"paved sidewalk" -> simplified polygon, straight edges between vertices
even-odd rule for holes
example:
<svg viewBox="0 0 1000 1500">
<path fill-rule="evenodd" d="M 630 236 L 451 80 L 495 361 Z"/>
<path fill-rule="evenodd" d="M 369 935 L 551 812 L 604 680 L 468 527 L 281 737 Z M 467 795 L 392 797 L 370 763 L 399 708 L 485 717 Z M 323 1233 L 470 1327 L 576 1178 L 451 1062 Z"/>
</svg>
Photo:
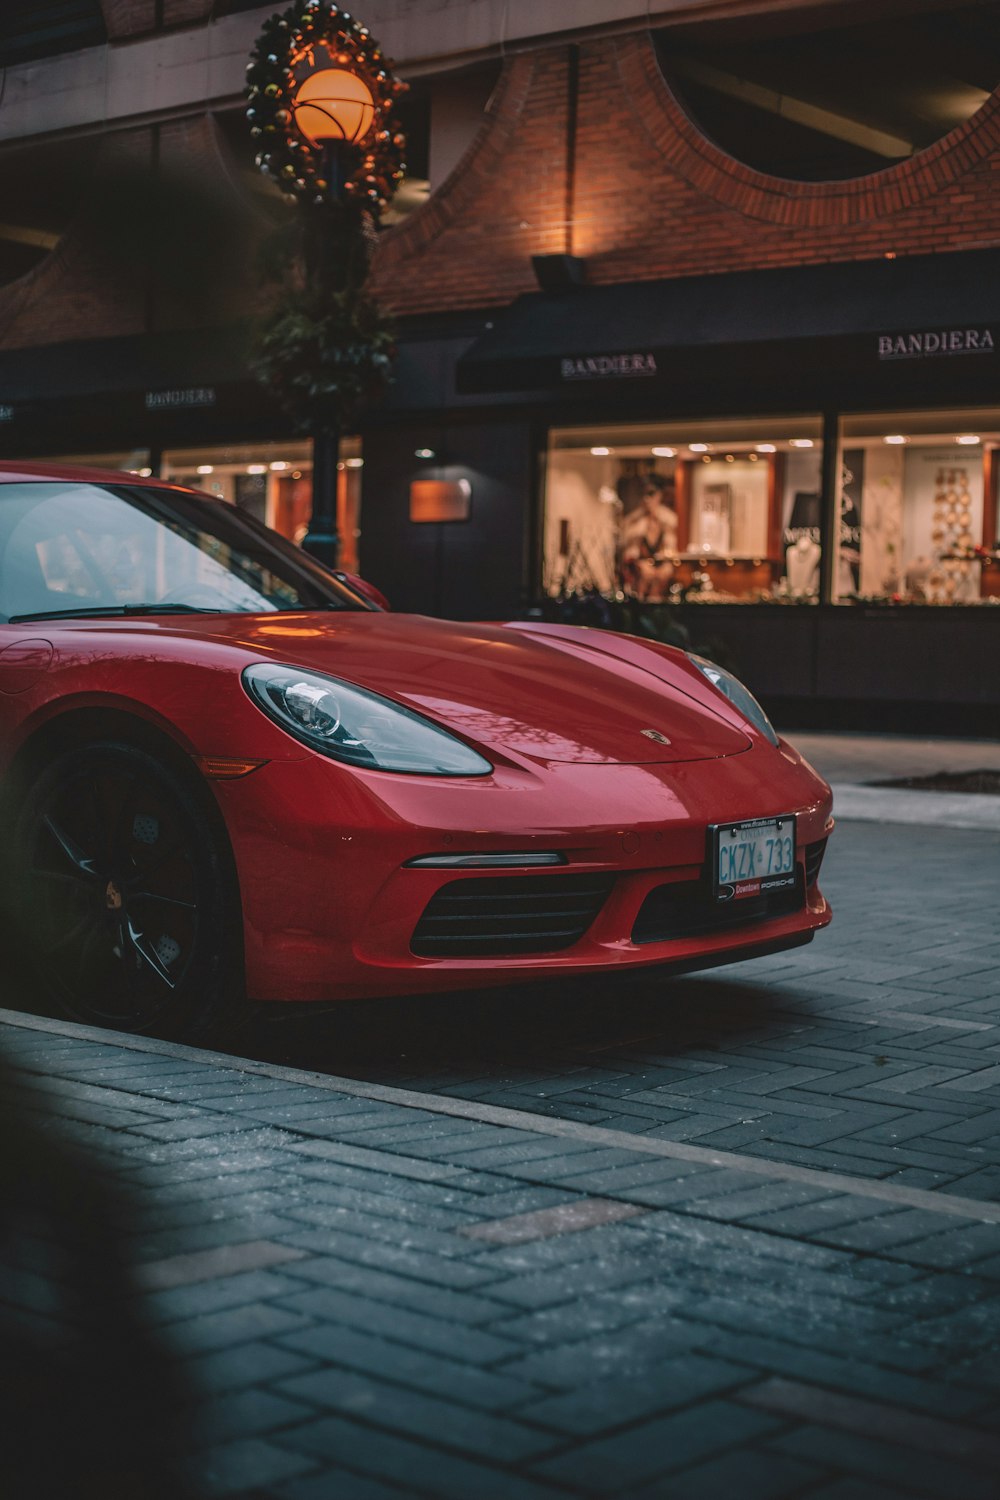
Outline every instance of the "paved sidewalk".
<svg viewBox="0 0 1000 1500">
<path fill-rule="evenodd" d="M 842 784 L 864 784 L 882 779 L 932 775 L 938 772 L 958 773 L 982 769 L 1000 770 L 1000 739 L 968 739 L 840 732 L 782 731 L 828 780 Z"/>
<path fill-rule="evenodd" d="M 6 1126 L 28 1124 L 89 1154 L 94 1180 L 128 1194 L 124 1236 L 133 1294 L 181 1382 L 185 1469 L 198 1495 L 254 1496 L 256 1500 L 400 1500 L 400 1496 L 511 1500 L 572 1495 L 657 1500 L 874 1500 L 887 1495 L 995 1500 L 1000 1482 L 1000 1365 L 1000 1205 L 967 1194 L 827 1171 L 449 1097 L 332 1078 L 1 1012 L 0 1046 L 16 1070 L 5 1092 Z M 4 1270 L 3 1301 L 21 1304 L 25 1328 L 55 1354 L 75 1339 L 81 1313 L 67 1310 L 37 1239 L 26 1268 Z M 59 1410 L 46 1414 L 59 1441 Z"/>
<path fill-rule="evenodd" d="M 1000 740 L 972 740 L 910 737 L 885 734 L 823 733 L 787 731 L 790 740 L 834 787 L 835 813 L 840 819 L 974 829 L 1000 829 L 1000 797 L 963 793 L 931 792 L 873 786 L 871 782 L 932 775 L 938 772 L 959 773 L 984 769 L 1000 771 Z"/>
</svg>

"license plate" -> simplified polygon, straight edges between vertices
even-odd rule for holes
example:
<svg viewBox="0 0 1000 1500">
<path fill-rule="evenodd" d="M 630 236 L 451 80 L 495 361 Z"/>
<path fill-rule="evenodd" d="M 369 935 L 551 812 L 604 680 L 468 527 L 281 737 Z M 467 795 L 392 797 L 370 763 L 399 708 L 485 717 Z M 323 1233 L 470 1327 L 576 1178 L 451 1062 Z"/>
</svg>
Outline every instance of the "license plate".
<svg viewBox="0 0 1000 1500">
<path fill-rule="evenodd" d="M 710 857 L 712 861 L 714 899 L 720 902 L 745 899 L 794 886 L 796 881 L 795 849 L 796 843 L 794 813 L 773 818 L 715 825 L 710 828 Z"/>
</svg>

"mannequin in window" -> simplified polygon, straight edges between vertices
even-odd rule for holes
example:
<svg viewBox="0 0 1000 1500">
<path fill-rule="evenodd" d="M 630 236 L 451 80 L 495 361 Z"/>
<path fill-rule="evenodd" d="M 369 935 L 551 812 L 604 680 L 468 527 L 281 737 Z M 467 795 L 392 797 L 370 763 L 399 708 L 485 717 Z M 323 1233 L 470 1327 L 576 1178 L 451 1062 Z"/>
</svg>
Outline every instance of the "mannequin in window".
<svg viewBox="0 0 1000 1500">
<path fill-rule="evenodd" d="M 820 544 L 806 532 L 802 532 L 786 550 L 786 574 L 789 592 L 794 597 L 799 598 L 815 596 L 818 590 L 819 570 L 821 551 Z"/>
<path fill-rule="evenodd" d="M 838 592 L 841 597 L 858 593 L 860 587 L 861 539 L 861 522 L 857 505 L 845 486 L 841 491 L 838 563 Z"/>
<path fill-rule="evenodd" d="M 651 472 L 645 478 L 639 508 L 626 517 L 623 526 L 623 547 L 621 557 L 621 571 L 625 586 L 641 600 L 656 602 L 665 597 L 674 573 L 673 558 L 677 550 L 678 528 L 674 484 L 660 475 Z"/>
</svg>

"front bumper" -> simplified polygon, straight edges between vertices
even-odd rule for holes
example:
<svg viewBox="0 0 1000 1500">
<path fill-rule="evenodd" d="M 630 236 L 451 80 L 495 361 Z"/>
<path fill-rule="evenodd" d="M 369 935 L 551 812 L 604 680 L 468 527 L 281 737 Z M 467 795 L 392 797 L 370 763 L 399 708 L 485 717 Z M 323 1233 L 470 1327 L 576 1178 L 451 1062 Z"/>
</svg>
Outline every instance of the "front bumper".
<svg viewBox="0 0 1000 1500">
<path fill-rule="evenodd" d="M 658 766 L 553 765 L 539 771 L 508 765 L 486 779 L 466 782 L 353 771 L 314 756 L 269 764 L 240 781 L 214 784 L 231 835 L 243 900 L 248 994 L 258 1000 L 310 1001 L 470 988 L 552 976 L 652 967 L 698 968 L 805 942 L 832 917 L 817 883 L 806 879 L 805 852 L 825 839 L 832 827 L 830 789 L 793 750 L 761 746 L 725 759 Z M 406 867 L 409 860 L 436 853 L 533 851 L 556 850 L 566 858 L 551 874 L 603 877 L 610 889 L 581 937 L 559 951 L 449 956 L 414 953 L 414 934 L 434 896 L 457 878 L 455 870 Z M 703 880 L 709 823 L 793 812 L 797 815 L 798 902 L 795 907 L 722 929 L 636 942 L 633 929 L 650 893 L 667 885 L 690 890 Z M 462 870 L 462 879 L 523 880 L 525 871 Z"/>
</svg>

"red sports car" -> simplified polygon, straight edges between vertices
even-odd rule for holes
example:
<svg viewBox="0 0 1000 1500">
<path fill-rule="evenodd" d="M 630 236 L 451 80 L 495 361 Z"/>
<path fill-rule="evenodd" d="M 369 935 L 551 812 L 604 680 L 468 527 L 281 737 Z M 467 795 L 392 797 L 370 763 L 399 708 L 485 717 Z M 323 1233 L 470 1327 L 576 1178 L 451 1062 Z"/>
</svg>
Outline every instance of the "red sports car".
<svg viewBox="0 0 1000 1500">
<path fill-rule="evenodd" d="M 245 1001 L 306 1001 L 417 992 L 651 966 L 690 970 L 805 944 L 832 916 L 816 882 L 831 823 L 831 790 L 776 732 L 751 694 L 726 672 L 685 652 L 627 636 L 547 623 L 463 624 L 387 612 L 361 582 L 329 571 L 234 507 L 178 487 L 121 474 L 21 465 L 0 472 L 0 778 L 7 906 L 36 984 L 48 1001 L 81 1021 L 176 1034 L 206 1026 Z"/>
</svg>

